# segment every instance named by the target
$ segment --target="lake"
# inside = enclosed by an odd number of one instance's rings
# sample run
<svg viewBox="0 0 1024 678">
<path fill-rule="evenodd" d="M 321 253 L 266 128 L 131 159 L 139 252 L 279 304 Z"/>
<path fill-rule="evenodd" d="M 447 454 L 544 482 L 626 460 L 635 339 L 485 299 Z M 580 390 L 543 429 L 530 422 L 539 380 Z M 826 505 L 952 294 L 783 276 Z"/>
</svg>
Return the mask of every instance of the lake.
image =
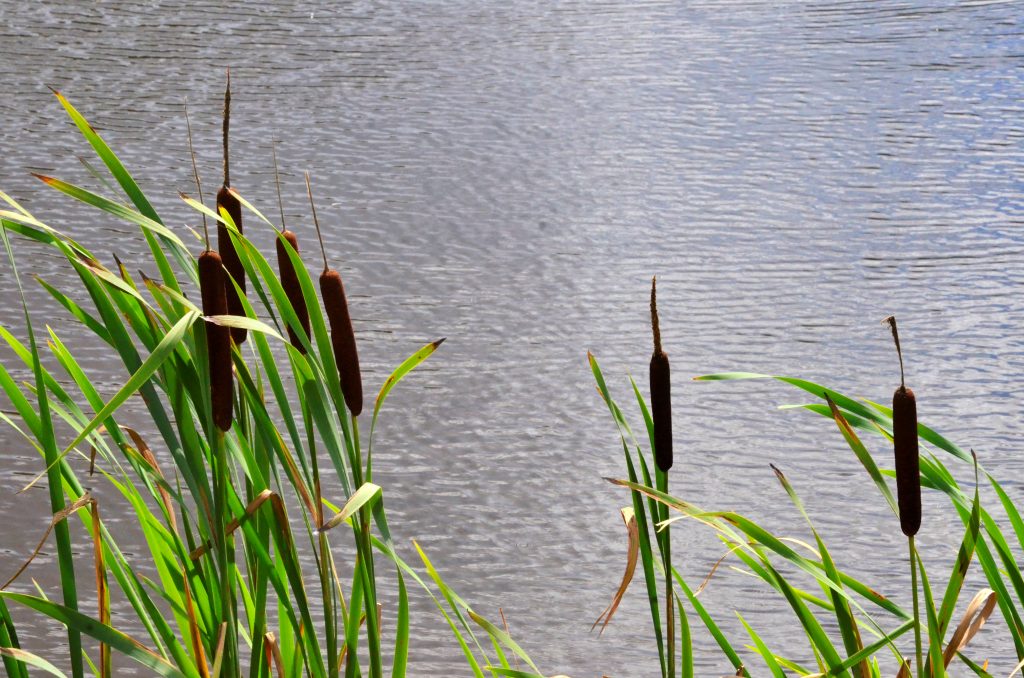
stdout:
<svg viewBox="0 0 1024 678">
<path fill-rule="evenodd" d="M 676 444 L 672 491 L 707 508 L 736 509 L 789 536 L 812 538 L 768 466 L 781 466 L 800 492 L 839 564 L 909 605 L 905 546 L 896 521 L 831 423 L 806 412 L 775 409 L 807 398 L 779 383 L 693 383 L 693 374 L 740 370 L 808 377 L 856 396 L 887 402 L 899 379 L 897 358 L 882 317 L 896 314 L 921 420 L 969 448 L 1021 498 L 1024 294 L 1024 14 L 1021 3 L 895 0 L 787 2 L 453 2 L 274 3 L 230 9 L 165 2 L 1 3 L 0 188 L 107 259 L 115 252 L 131 271 L 144 246 L 132 225 L 99 217 L 27 175 L 39 171 L 106 192 L 75 157 L 91 153 L 46 86 L 58 88 L 89 118 L 139 180 L 168 225 L 184 236 L 196 220 L 176 192 L 193 192 L 182 108 L 187 97 L 206 191 L 220 183 L 220 114 L 225 66 L 233 69 L 232 183 L 249 200 L 277 214 L 270 140 L 278 138 L 286 214 L 312 268 L 318 261 L 301 172 L 311 170 L 328 252 L 346 279 L 369 395 L 401 360 L 427 341 L 447 336 L 444 346 L 388 399 L 375 445 L 375 480 L 385 488 L 392 530 L 410 560 L 415 537 L 461 596 L 492 619 L 502 607 L 515 636 L 545 671 L 579 676 L 655 676 L 657 660 L 639 578 L 603 637 L 589 628 L 610 599 L 624 568 L 626 541 L 618 511 L 629 495 L 601 479 L 626 475 L 616 430 L 595 389 L 585 356 L 592 351 L 636 426 L 628 375 L 644 385 L 651 349 L 648 297 L 651 275 L 658 275 L 662 336 L 673 365 Z M 13 574 L 49 523 L 45 490 L 14 494 L 43 466 L 24 440 L 5 427 L 0 499 L 0 522 L 0 578 Z M 809 659 L 793 616 L 766 595 L 764 584 L 723 566 L 701 596 L 737 643 L 745 639 L 735 608 L 782 654 Z M 18 242 L 34 322 L 50 324 L 72 346 L 100 388 L 111 394 L 126 376 L 30 279 L 35 273 L 59 287 L 74 284 L 48 251 Z M 414 607 L 411 675 L 466 675 L 458 647 L 424 595 Z M 947 501 L 926 492 L 919 546 L 936 579 L 949 572 L 962 531 Z M 674 563 L 697 584 L 725 551 L 705 527 L 687 521 L 674 526 Z M 971 655 L 1006 673 L 1016 662 L 998 612 L 972 646 Z M 0 323 L 25 336 L 14 277 L 0 266 Z M 696 626 L 698 675 L 721 675 L 728 668 Z M 30 575 L 52 592 L 58 579 L 46 550 L 15 587 L 31 591 Z M 63 634 L 36 619 L 31 647 L 58 652 Z M 111 531 L 132 529 L 130 514 L 107 516 Z M 892 452 L 879 438 L 869 447 L 888 468 Z M 270 230 L 251 237 L 271 250 Z"/>
</svg>

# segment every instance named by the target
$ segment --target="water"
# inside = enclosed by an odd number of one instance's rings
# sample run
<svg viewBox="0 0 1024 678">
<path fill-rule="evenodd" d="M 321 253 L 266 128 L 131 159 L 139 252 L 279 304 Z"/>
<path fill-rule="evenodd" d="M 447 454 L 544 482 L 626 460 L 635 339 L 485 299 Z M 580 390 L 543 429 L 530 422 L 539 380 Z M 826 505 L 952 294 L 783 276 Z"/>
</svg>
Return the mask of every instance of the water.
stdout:
<svg viewBox="0 0 1024 678">
<path fill-rule="evenodd" d="M 603 637 L 588 632 L 622 575 L 625 541 L 617 511 L 629 498 L 601 478 L 625 475 L 614 427 L 595 393 L 585 356 L 592 349 L 623 404 L 629 403 L 627 373 L 643 381 L 650 348 L 646 300 L 651 275 L 658 274 L 664 340 L 674 368 L 677 442 L 673 489 L 705 506 L 742 510 L 785 534 L 809 537 L 767 466 L 772 461 L 790 475 L 843 565 L 908 604 L 899 530 L 839 437 L 823 419 L 774 407 L 806 399 L 778 384 L 691 384 L 687 375 L 737 369 L 805 376 L 862 396 L 886 401 L 897 381 L 896 359 L 881 318 L 897 314 L 922 419 L 968 447 L 1020 497 L 1022 322 L 1024 43 L 1019 2 L 473 2 L 309 5 L 280 2 L 256 9 L 178 8 L 175 3 L 102 2 L 85 5 L 6 3 L 0 37 L 2 188 L 100 254 L 117 253 L 130 267 L 143 254 L 132 227 L 78 208 L 26 175 L 29 169 L 96 186 L 73 156 L 89 152 L 45 86 L 61 88 L 107 138 L 178 233 L 192 217 L 175 192 L 191 191 L 181 102 L 188 96 L 203 175 L 216 184 L 223 67 L 230 65 L 235 89 L 232 179 L 244 195 L 274 213 L 270 138 L 279 137 L 287 216 L 304 243 L 312 240 L 300 171 L 312 170 L 330 254 L 346 276 L 370 392 L 400 360 L 427 341 L 446 335 L 444 348 L 395 392 L 381 424 L 376 466 L 401 544 L 417 537 L 461 595 L 494 619 L 501 605 L 516 636 L 546 671 L 575 675 L 653 676 L 657 666 L 639 583 Z M 23 440 L 5 430 L 0 513 L 27 517 L 0 526 L 0 573 L 13 572 L 47 524 L 45 492 L 13 493 L 41 467 Z M 737 607 L 779 653 L 809 658 L 790 618 L 753 580 L 723 568 L 703 596 L 737 643 L 745 636 L 731 611 Z M 420 597 L 414 606 L 413 675 L 462 675 L 467 672 L 441 620 Z M 33 309 L 72 345 L 100 387 L 111 393 L 125 376 L 28 282 Z M 936 578 L 951 564 L 959 537 L 946 502 L 926 495 L 927 522 L 919 538 Z M 700 526 L 684 524 L 674 530 L 676 562 L 696 583 L 724 550 Z M 1002 672 L 1016 663 L 998 614 L 972 647 Z M 23 279 L 38 274 L 59 285 L 72 283 L 50 255 L 18 242 Z M 701 634 L 698 675 L 726 672 Z M 54 591 L 53 560 L 45 556 L 27 573 Z M 0 309 L 2 324 L 22 330 L 20 311 L 12 301 Z M 42 623 L 36 647 L 59 647 L 61 635 Z M 13 301 L 14 279 L 4 266 L 0 290 Z M 112 514 L 111 530 L 131 527 Z"/>
</svg>

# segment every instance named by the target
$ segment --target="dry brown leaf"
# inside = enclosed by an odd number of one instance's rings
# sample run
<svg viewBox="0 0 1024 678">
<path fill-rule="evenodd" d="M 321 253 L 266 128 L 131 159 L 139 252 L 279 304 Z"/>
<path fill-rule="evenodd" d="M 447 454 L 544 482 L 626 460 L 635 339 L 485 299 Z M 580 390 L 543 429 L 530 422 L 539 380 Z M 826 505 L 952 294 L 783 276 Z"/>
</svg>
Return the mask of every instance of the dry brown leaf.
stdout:
<svg viewBox="0 0 1024 678">
<path fill-rule="evenodd" d="M 610 622 L 631 582 L 634 575 L 639 555 L 639 532 L 634 510 L 630 507 L 621 508 L 621 514 L 628 533 L 628 552 L 626 568 L 618 588 L 613 597 L 612 601 L 599 616 L 592 626 L 592 631 L 600 622 L 601 626 L 600 635 Z"/>
</svg>

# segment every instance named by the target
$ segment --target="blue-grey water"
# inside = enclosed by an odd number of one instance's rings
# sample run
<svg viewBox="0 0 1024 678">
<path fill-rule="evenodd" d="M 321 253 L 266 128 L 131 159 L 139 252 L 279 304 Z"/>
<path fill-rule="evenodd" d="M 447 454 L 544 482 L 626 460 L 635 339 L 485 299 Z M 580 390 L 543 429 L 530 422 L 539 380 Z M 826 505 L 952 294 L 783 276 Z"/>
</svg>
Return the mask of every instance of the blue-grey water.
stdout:
<svg viewBox="0 0 1024 678">
<path fill-rule="evenodd" d="M 595 391 L 585 354 L 592 350 L 636 426 L 627 375 L 643 384 L 651 348 L 647 300 L 651 275 L 658 274 L 662 332 L 673 365 L 676 444 L 673 491 L 705 507 L 741 510 L 787 536 L 813 539 L 768 468 L 774 462 L 792 479 L 840 564 L 909 607 L 904 542 L 894 519 L 832 425 L 806 412 L 775 409 L 808 398 L 777 383 L 701 384 L 687 377 L 712 371 L 745 370 L 807 376 L 857 396 L 886 401 L 898 382 L 898 363 L 882 318 L 896 313 L 922 420 L 978 454 L 1020 500 L 1024 313 L 1024 5 L 1018 2 L 890 1 L 495 2 L 291 3 L 183 8 L 172 2 L 5 2 L 0 30 L 0 188 L 104 257 L 116 253 L 130 268 L 145 255 L 135 228 L 79 206 L 28 176 L 34 170 L 106 191 L 75 159 L 90 152 L 46 86 L 63 91 L 119 153 L 170 226 L 185 236 L 195 219 L 176 192 L 193 191 L 181 104 L 188 97 L 202 176 L 217 184 L 223 70 L 230 65 L 234 87 L 232 182 L 245 197 L 276 214 L 270 139 L 279 138 L 286 214 L 313 268 L 318 262 L 300 173 L 311 170 L 329 253 L 345 275 L 370 394 L 398 362 L 426 341 L 447 336 L 445 346 L 390 397 L 376 441 L 375 478 L 385 489 L 392 528 L 410 560 L 415 537 L 464 599 L 495 620 L 501 606 L 514 634 L 545 672 L 584 676 L 653 676 L 658 666 L 639 580 L 602 638 L 589 630 L 622 576 L 626 542 L 618 512 L 629 496 L 601 479 L 626 473 L 615 428 Z M 730 568 L 731 559 L 700 595 L 737 645 L 750 642 L 733 612 L 738 609 L 777 653 L 813 662 L 793 617 L 762 583 Z M 46 491 L 16 492 L 42 465 L 21 436 L 4 428 L 0 489 L 0 580 L 16 570 L 48 523 Z M 34 319 L 67 340 L 105 394 L 126 378 L 96 342 L 44 297 L 32 274 L 64 287 L 75 283 L 52 254 L 20 239 L 14 244 Z M 420 594 L 414 604 L 411 676 L 468 675 L 442 618 Z M 946 501 L 927 492 L 920 546 L 934 580 L 944 583 L 962 532 Z M 682 521 L 673 530 L 675 563 L 696 584 L 725 550 L 703 525 Z M 998 612 L 971 646 L 971 656 L 1005 675 L 1017 662 Z M 61 657 L 61 628 L 17 610 L 28 646 Z M 12 271 L 0 266 L 1 324 L 25 336 Z M 694 616 L 698 676 L 732 673 Z M 14 586 L 30 592 L 32 576 L 52 596 L 58 591 L 51 546 Z M 132 517 L 112 511 L 105 519 L 131 552 Z M 889 467 L 889 451 L 875 438 L 870 449 Z M 270 249 L 271 232 L 252 236 Z M 964 600 L 982 584 L 974 577 Z"/>
</svg>

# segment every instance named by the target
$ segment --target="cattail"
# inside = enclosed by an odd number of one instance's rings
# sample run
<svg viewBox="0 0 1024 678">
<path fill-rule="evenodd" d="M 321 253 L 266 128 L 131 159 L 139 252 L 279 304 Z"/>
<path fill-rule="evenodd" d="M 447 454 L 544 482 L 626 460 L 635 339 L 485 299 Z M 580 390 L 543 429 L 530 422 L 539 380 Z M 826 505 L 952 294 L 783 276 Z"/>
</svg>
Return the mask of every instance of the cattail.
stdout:
<svg viewBox="0 0 1024 678">
<path fill-rule="evenodd" d="M 241 207 L 240 201 L 230 191 L 229 152 L 230 94 L 230 73 L 228 69 L 224 103 L 222 135 L 224 180 L 216 196 L 217 215 L 223 209 L 229 214 L 239 233 L 243 233 Z M 245 272 L 227 228 L 223 223 L 218 222 L 218 246 L 224 267 L 244 295 L 246 287 Z M 232 315 L 246 316 L 239 292 L 229 280 L 226 287 L 227 303 L 227 312 Z M 239 345 L 245 341 L 248 332 L 243 328 L 231 328 L 230 335 Z"/>
<path fill-rule="evenodd" d="M 320 278 L 320 287 L 331 330 L 332 347 L 338 367 L 342 391 L 345 401 L 353 416 L 357 416 L 362 412 L 363 398 L 359 361 L 352 323 L 350 317 L 343 283 L 339 273 L 332 269 L 325 269 Z"/>
<path fill-rule="evenodd" d="M 279 235 L 276 245 L 280 279 L 287 298 L 299 320 L 306 337 L 310 337 L 310 318 L 297 273 L 292 261 L 286 249 L 289 245 L 297 254 L 299 250 L 296 234 L 289 230 L 284 230 Z M 291 344 L 303 354 L 307 353 L 303 342 L 292 326 L 288 324 L 287 328 Z"/>
<path fill-rule="evenodd" d="M 276 155 L 276 141 L 272 141 L 272 151 L 275 174 L 275 182 L 281 218 L 282 229 L 277 240 L 276 245 L 280 279 L 287 298 L 299 320 L 306 337 L 310 337 L 310 323 L 309 314 L 296 271 L 285 245 L 285 239 L 297 255 L 299 250 L 296 234 L 286 228 L 280 185 L 280 180 Z M 287 328 L 291 344 L 305 356 L 306 350 L 299 336 L 289 324 Z"/>
<path fill-rule="evenodd" d="M 654 340 L 654 350 L 650 364 L 650 382 L 652 413 L 654 432 L 654 454 L 657 467 L 663 472 L 667 472 L 673 464 L 671 409 L 671 392 L 669 359 L 662 349 L 656 301 L 656 278 L 652 278 L 652 283 L 650 307 Z"/>
<path fill-rule="evenodd" d="M 894 392 L 893 401 L 893 432 L 898 501 L 901 529 L 906 536 L 913 537 L 919 530 L 921 522 L 921 487 L 920 482 L 916 398 L 912 390 L 905 386 L 903 362 L 896 322 L 894 316 L 890 316 L 884 320 L 890 325 L 900 362 L 901 384 Z"/>
<path fill-rule="evenodd" d="M 353 416 L 358 416 L 362 411 L 363 399 L 360 368 L 356 343 L 342 278 L 337 271 L 329 267 L 312 197 L 308 171 L 305 176 L 313 217 L 319 240 L 324 261 L 324 269 L 319 279 L 320 288 L 331 331 L 331 339 L 333 351 L 339 372 L 341 389 L 346 404 Z"/>
<path fill-rule="evenodd" d="M 224 432 L 231 428 L 233 400 L 233 377 L 231 361 L 231 337 L 229 328 L 213 323 L 206 323 L 207 355 L 210 372 L 211 408 L 215 425 Z M 203 312 L 205 316 L 222 315 L 227 314 L 226 282 L 222 258 L 210 248 L 210 241 L 206 218 L 204 214 L 203 226 L 206 249 L 199 257 L 199 277 Z M 196 162 L 189 117 L 186 103 L 184 109 L 187 128 L 189 149 L 194 177 L 200 201 L 203 202 L 203 192 Z"/>
<path fill-rule="evenodd" d="M 231 429 L 233 400 L 233 384 L 230 331 L 228 327 L 208 322 L 206 328 L 208 363 L 209 361 L 212 411 L 215 425 L 223 431 Z M 225 274 L 222 259 L 214 250 L 206 250 L 199 256 L 199 274 L 203 312 L 205 316 L 223 315 L 227 314 L 227 300 L 225 292 Z"/>
</svg>

